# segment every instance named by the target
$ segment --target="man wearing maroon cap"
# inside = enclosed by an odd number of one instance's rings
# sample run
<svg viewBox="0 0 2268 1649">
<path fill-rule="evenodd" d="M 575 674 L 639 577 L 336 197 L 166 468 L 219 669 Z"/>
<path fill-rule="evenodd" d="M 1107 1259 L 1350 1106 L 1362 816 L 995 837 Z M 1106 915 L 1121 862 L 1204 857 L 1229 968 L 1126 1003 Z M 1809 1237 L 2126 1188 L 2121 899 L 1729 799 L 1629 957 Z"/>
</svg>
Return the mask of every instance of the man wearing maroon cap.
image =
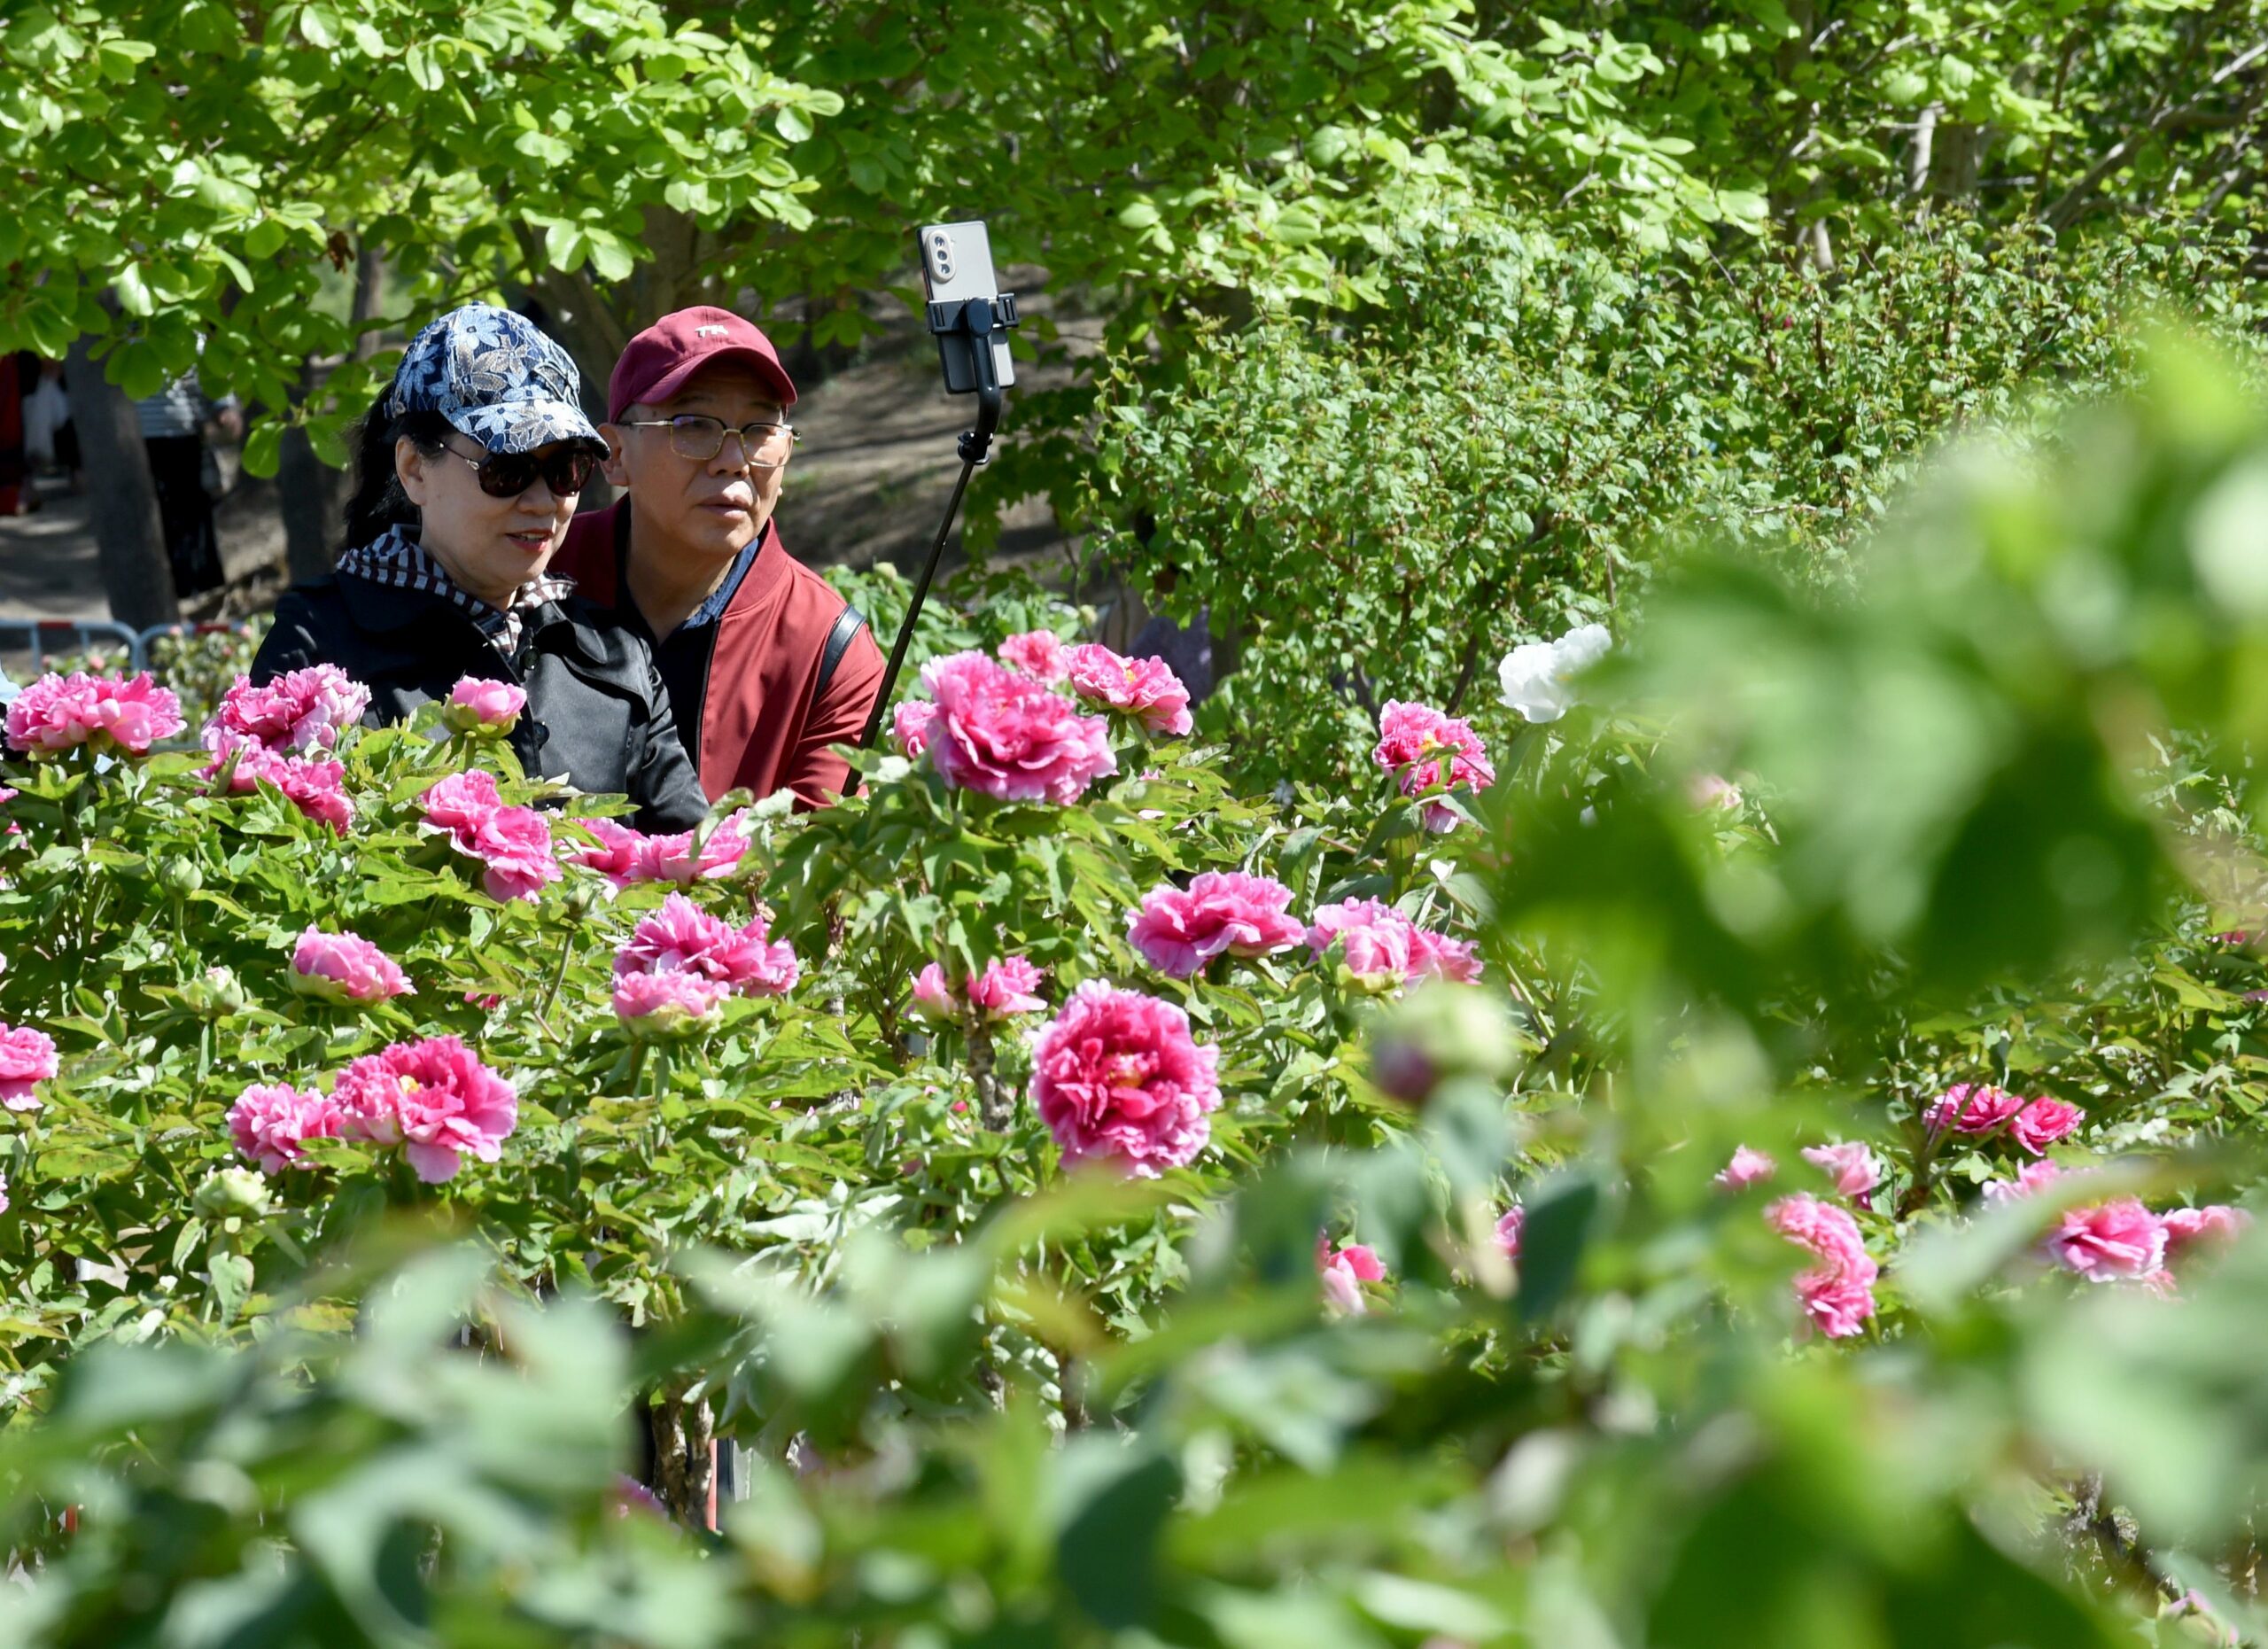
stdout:
<svg viewBox="0 0 2268 1649">
<path fill-rule="evenodd" d="M 722 308 L 697 307 L 670 314 L 630 341 L 610 377 L 604 475 L 628 494 L 609 508 L 576 517 L 552 570 L 575 579 L 580 595 L 633 613 L 649 632 L 685 745 L 711 799 L 738 786 L 761 796 L 792 787 L 800 806 L 820 806 L 843 791 L 849 766 L 828 746 L 858 740 L 881 688 L 884 662 L 863 620 L 820 577 L 788 556 L 773 517 L 795 438 L 787 416 L 797 393 L 768 338 L 747 320 Z"/>
</svg>

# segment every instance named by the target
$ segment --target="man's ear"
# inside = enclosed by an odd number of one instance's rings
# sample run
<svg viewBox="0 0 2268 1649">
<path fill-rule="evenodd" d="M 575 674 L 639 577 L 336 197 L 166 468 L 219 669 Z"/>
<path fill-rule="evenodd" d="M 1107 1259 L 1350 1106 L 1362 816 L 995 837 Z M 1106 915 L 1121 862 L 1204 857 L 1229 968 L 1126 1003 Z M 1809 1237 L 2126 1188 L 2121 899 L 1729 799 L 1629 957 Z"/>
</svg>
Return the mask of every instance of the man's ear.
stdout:
<svg viewBox="0 0 2268 1649">
<path fill-rule="evenodd" d="M 397 479 L 403 492 L 412 504 L 421 509 L 424 506 L 430 478 L 430 468 L 427 457 L 410 439 L 404 437 L 397 439 L 394 455 Z"/>
<path fill-rule="evenodd" d="M 608 448 L 608 455 L 601 463 L 601 471 L 606 480 L 617 488 L 627 488 L 629 485 L 626 460 L 625 439 L 628 432 L 614 423 L 600 423 L 595 428 Z"/>
</svg>

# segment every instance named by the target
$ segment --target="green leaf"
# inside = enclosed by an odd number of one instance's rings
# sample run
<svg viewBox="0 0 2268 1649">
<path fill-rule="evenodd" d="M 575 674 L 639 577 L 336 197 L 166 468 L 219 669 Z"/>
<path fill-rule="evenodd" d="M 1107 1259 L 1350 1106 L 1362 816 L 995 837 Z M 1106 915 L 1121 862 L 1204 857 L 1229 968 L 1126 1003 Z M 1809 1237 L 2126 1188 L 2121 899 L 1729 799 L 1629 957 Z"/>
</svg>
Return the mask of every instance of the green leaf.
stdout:
<svg viewBox="0 0 2268 1649">
<path fill-rule="evenodd" d="M 585 232 L 594 273 L 602 281 L 616 282 L 627 279 L 636 266 L 633 249 L 619 237 L 603 230 L 591 229 Z"/>
<path fill-rule="evenodd" d="M 113 273 L 113 284 L 121 310 L 128 315 L 138 317 L 147 317 L 155 312 L 155 302 L 145 283 L 139 266 L 128 263 L 120 265 Z"/>
<path fill-rule="evenodd" d="M 276 417 L 269 416 L 258 422 L 246 432 L 240 461 L 246 473 L 261 478 L 274 477 L 280 466 L 280 442 L 283 426 Z"/>
<path fill-rule="evenodd" d="M 1153 1619 L 1158 1607 L 1155 1557 L 1160 1533 L 1181 1487 L 1180 1470 L 1169 1456 L 1124 1448 L 1109 1439 L 1091 1437 L 1076 1439 L 1060 1456 L 1056 1471 L 1063 1517 L 1056 1544 L 1056 1569 L 1067 1590 L 1088 1615 L 1107 1630 L 1139 1627 Z"/>
</svg>

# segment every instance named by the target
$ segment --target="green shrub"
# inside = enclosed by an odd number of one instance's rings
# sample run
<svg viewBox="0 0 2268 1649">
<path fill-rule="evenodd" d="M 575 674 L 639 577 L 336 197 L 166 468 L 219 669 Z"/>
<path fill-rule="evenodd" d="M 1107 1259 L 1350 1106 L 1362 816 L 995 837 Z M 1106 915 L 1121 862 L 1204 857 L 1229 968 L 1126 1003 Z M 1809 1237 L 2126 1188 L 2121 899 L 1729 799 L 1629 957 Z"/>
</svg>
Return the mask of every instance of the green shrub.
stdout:
<svg viewBox="0 0 2268 1649">
<path fill-rule="evenodd" d="M 2047 237 L 1948 222 L 1887 244 L 1831 280 L 1795 257 L 1699 264 L 1567 240 L 1482 214 L 1444 210 L 1383 231 L 1372 304 L 1347 317 L 1272 307 L 1242 328 L 1213 327 L 1183 361 L 1123 360 L 1102 378 L 1091 560 L 1118 571 L 1177 618 L 1206 610 L 1237 666 L 1202 721 L 1254 782 L 1352 770 L 1386 698 L 1422 699 L 1459 712 L 1493 702 L 1495 664 L 1513 644 L 1623 611 L 1664 540 L 1705 533 L 1770 546 L 1807 574 L 1831 574 L 1916 454 L 1978 420 L 2032 422 L 2037 393 L 2123 383 L 2132 369 L 2121 319 L 2152 302 L 2242 315 L 2201 254 L 2146 243 L 2058 254 Z"/>
</svg>

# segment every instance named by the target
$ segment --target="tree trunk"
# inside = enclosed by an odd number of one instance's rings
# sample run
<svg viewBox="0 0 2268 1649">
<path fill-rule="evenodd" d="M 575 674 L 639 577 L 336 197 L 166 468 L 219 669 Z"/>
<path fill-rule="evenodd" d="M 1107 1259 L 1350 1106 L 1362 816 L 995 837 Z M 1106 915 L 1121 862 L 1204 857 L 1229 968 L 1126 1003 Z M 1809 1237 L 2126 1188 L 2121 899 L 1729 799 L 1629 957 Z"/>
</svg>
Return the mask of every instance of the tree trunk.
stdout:
<svg viewBox="0 0 2268 1649">
<path fill-rule="evenodd" d="M 304 427 L 295 423 L 282 432 L 276 477 L 278 502 L 285 537 L 287 576 L 293 585 L 322 579 L 334 565 L 333 548 L 345 502 L 341 474 L 320 460 Z M 295 400 L 302 403 L 319 391 L 325 374 L 312 359 L 303 364 Z"/>
<path fill-rule="evenodd" d="M 714 1427 L 706 1399 L 694 1399 L 689 1396 L 694 1381 L 689 1376 L 676 1376 L 664 1388 L 663 1401 L 649 1411 L 657 1463 L 656 1490 L 671 1514 L 687 1528 L 709 1528 L 710 1497 L 714 1485 Z"/>
<path fill-rule="evenodd" d="M 135 408 L 120 388 L 109 383 L 91 353 L 92 335 L 76 339 L 66 357 L 66 382 L 86 470 L 91 480 L 88 496 L 103 580 L 113 618 L 136 629 L 178 622 L 180 618 L 154 488 Z"/>
<path fill-rule="evenodd" d="M 1933 103 L 1922 108 L 1917 118 L 1907 157 L 1907 183 L 1908 194 L 1919 197 L 1927 190 L 1932 174 L 1935 136 L 1942 105 Z"/>
<path fill-rule="evenodd" d="M 384 268 L 383 254 L 365 241 L 357 255 L 355 284 L 351 301 L 350 319 L 358 330 L 353 350 L 354 358 L 367 361 L 377 353 L 380 342 L 377 331 L 363 330 L 369 323 L 378 318 Z"/>
<path fill-rule="evenodd" d="M 348 480 L 345 472 L 332 468 L 319 458 L 303 428 L 294 424 L 281 436 L 276 485 L 285 538 L 288 578 L 294 585 L 321 579 L 331 570 L 342 529 Z M 354 358 L 367 360 L 377 354 L 381 341 L 376 330 L 362 330 L 378 317 L 384 268 L 383 255 L 366 243 L 358 253 L 349 320 L 358 328 L 353 346 Z M 293 399 L 296 407 L 318 395 L 330 372 L 312 358 L 304 362 Z"/>
</svg>

